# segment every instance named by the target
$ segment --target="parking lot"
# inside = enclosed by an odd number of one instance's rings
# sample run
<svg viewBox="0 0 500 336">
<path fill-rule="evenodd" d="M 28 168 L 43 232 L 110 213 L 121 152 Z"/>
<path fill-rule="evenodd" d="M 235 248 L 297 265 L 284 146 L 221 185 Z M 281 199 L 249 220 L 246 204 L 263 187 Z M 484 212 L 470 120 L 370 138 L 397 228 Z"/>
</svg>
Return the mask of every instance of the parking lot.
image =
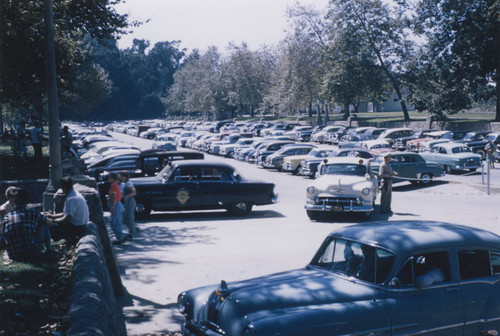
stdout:
<svg viewBox="0 0 500 336">
<path fill-rule="evenodd" d="M 376 231 L 377 221 L 396 221 L 401 220 L 445 222 L 480 227 L 500 234 L 500 223 L 498 207 L 500 199 L 500 169 L 491 170 L 491 188 L 488 196 L 486 187 L 487 175 L 483 177 L 479 171 L 472 174 L 448 174 L 425 186 L 414 186 L 406 182 L 395 184 L 393 196 L 393 214 L 389 216 L 378 213 L 379 198 L 373 215 L 368 219 L 362 216 L 348 214 L 325 218 L 321 221 L 310 221 L 306 215 L 304 208 L 306 189 L 311 181 L 307 178 L 260 168 L 248 163 L 206 155 L 207 160 L 224 160 L 232 164 L 247 178 L 273 182 L 279 195 L 279 203 L 255 208 L 249 217 L 241 218 L 229 217 L 225 211 L 210 211 L 154 213 L 148 220 L 137 222 L 140 232 L 135 240 L 114 248 L 121 270 L 123 283 L 130 295 L 121 299 L 129 335 L 179 331 L 183 318 L 176 308 L 177 295 L 184 290 L 200 286 L 218 283 L 222 280 L 234 281 L 305 266 L 328 233 L 342 226 L 369 221 L 373 222 Z M 115 137 L 130 141 L 145 148 L 150 145 L 149 141 L 113 132 Z"/>
</svg>

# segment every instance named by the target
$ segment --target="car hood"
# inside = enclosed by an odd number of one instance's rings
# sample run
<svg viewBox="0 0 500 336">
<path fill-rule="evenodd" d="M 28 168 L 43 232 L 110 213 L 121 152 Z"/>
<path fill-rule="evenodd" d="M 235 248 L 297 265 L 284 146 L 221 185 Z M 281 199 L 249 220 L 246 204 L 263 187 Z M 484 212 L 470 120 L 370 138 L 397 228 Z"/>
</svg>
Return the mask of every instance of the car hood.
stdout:
<svg viewBox="0 0 500 336">
<path fill-rule="evenodd" d="M 348 175 L 320 175 L 311 185 L 321 190 L 333 186 L 343 187 L 347 186 L 351 186 L 355 185 L 359 183 L 369 182 L 366 177 L 362 176 Z"/>
<path fill-rule="evenodd" d="M 223 297 L 223 304 L 219 313 L 219 322 L 222 329 L 228 331 L 237 327 L 228 320 L 246 317 L 250 322 L 255 323 L 262 319 L 267 319 L 271 317 L 288 313 L 299 313 L 306 310 L 323 305 L 354 302 L 371 299 L 374 294 L 374 288 L 360 281 L 355 281 L 350 278 L 324 270 L 313 267 L 279 273 L 240 282 L 229 283 L 226 290 L 218 288 Z"/>
</svg>

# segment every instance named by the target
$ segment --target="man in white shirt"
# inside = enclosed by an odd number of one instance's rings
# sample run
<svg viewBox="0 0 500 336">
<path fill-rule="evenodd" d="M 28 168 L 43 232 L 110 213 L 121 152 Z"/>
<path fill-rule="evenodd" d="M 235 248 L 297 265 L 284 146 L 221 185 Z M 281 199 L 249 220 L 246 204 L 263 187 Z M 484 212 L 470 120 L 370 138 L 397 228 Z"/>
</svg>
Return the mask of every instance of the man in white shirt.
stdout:
<svg viewBox="0 0 500 336">
<path fill-rule="evenodd" d="M 65 239 L 72 244 L 76 243 L 85 232 L 85 226 L 89 220 L 89 211 L 87 203 L 84 197 L 77 191 L 73 187 L 73 182 L 70 176 L 66 176 L 61 179 L 61 187 L 66 196 L 63 212 L 56 214 L 44 213 L 48 218 L 53 219 L 53 222 L 50 229 L 51 229 L 52 238 L 56 241 L 61 239 Z"/>
</svg>

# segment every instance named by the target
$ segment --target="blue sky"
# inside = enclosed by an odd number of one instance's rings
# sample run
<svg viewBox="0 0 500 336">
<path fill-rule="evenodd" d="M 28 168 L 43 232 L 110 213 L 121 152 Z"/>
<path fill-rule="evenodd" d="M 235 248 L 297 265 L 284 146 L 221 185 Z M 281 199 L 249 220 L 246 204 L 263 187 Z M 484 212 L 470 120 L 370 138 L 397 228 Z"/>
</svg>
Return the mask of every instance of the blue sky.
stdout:
<svg viewBox="0 0 500 336">
<path fill-rule="evenodd" d="M 153 46 L 157 41 L 165 41 L 182 40 L 181 47 L 186 48 L 190 51 L 197 48 L 204 52 L 208 46 L 216 45 L 222 53 L 229 43 L 233 42 L 238 45 L 245 41 L 251 50 L 255 50 L 264 45 L 273 45 L 284 38 L 287 25 L 285 14 L 287 6 L 295 4 L 297 0 L 126 0 L 126 2 L 116 7 L 118 13 L 129 14 L 131 18 L 143 21 L 149 20 L 149 22 L 140 27 L 135 29 L 134 33 L 123 37 L 118 43 L 121 49 L 131 47 L 133 38 L 141 38 L 149 40 Z M 312 5 L 319 9 L 325 9 L 329 0 L 299 0 L 300 4 Z"/>
</svg>

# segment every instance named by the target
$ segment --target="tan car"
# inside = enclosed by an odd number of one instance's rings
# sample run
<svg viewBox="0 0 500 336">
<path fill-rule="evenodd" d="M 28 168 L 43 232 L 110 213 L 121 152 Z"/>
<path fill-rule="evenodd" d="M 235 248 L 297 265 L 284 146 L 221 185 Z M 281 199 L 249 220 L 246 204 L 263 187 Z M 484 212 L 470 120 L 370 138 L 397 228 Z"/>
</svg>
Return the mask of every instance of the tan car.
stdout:
<svg viewBox="0 0 500 336">
<path fill-rule="evenodd" d="M 328 157 L 331 152 L 333 151 L 333 147 L 329 146 L 324 146 L 322 147 L 318 147 L 313 149 L 306 155 L 297 155 L 285 157 L 282 166 L 282 170 L 285 172 L 290 172 L 294 175 L 298 174 L 302 161 L 310 159 L 319 159 L 323 158 Z"/>
</svg>

